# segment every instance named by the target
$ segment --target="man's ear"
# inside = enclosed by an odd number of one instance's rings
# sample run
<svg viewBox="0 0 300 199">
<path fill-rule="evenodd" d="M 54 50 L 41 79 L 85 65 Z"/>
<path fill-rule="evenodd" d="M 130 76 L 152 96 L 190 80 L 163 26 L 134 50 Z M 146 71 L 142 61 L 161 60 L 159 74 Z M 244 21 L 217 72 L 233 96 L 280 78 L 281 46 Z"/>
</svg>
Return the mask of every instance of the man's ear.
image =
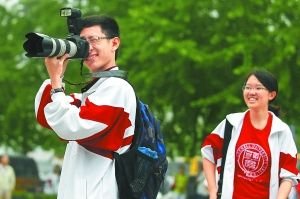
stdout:
<svg viewBox="0 0 300 199">
<path fill-rule="evenodd" d="M 119 37 L 115 37 L 113 38 L 112 39 L 112 47 L 115 52 L 118 48 L 120 44 L 120 38 Z"/>
</svg>

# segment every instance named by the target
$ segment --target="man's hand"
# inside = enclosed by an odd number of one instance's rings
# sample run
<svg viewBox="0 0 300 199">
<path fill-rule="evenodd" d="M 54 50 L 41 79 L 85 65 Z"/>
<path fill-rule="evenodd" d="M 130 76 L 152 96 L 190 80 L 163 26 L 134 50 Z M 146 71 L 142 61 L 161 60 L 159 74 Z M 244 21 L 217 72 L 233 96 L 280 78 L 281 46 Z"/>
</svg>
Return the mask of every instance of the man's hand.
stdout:
<svg viewBox="0 0 300 199">
<path fill-rule="evenodd" d="M 51 82 L 52 88 L 60 88 L 62 87 L 62 83 L 61 79 L 63 76 L 67 66 L 68 62 L 69 55 L 67 54 L 64 55 L 60 57 L 46 57 L 45 59 L 45 63 Z"/>
</svg>

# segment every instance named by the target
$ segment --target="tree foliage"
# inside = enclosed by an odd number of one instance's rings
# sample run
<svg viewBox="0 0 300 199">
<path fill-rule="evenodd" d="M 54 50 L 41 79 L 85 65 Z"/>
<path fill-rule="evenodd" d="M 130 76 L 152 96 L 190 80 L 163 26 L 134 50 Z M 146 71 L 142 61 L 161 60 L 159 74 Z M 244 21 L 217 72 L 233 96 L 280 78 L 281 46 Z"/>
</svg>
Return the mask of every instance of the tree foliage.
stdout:
<svg viewBox="0 0 300 199">
<path fill-rule="evenodd" d="M 117 18 L 120 25 L 122 42 L 118 62 L 121 68 L 129 71 L 129 77 L 139 97 L 149 104 L 160 119 L 168 148 L 169 155 L 193 155 L 198 153 L 203 137 L 211 131 L 228 113 L 246 110 L 242 97 L 241 88 L 246 74 L 255 67 L 268 69 L 278 77 L 280 85 L 279 97 L 276 102 L 282 109 L 282 119 L 299 129 L 300 104 L 296 102 L 300 97 L 298 91 L 300 70 L 299 65 L 300 6 L 298 0 L 245 1 L 231 0 L 227 1 L 221 0 L 182 1 L 136 0 L 99 1 L 95 0 L 69 1 L 44 1 L 22 0 L 12 8 L 0 7 L 1 24 L 0 37 L 1 43 L 0 84 L 2 95 L 0 99 L 0 141 L 21 151 L 25 152 L 40 144 L 46 148 L 55 148 L 58 152 L 63 151 L 64 145 L 51 131 L 43 129 L 36 124 L 34 112 L 34 96 L 42 81 L 47 77 L 42 59 L 30 59 L 24 56 L 23 43 L 26 32 L 41 32 L 53 37 L 64 38 L 67 34 L 66 19 L 59 16 L 59 9 L 68 6 L 80 8 L 84 15 L 98 13 L 111 15 Z M 74 60 L 67 69 L 66 78 L 76 82 L 83 81 L 80 77 L 80 61 Z M 67 85 L 70 91 L 78 91 L 79 87 Z M 300 143 L 299 136 L 296 143 Z"/>
</svg>

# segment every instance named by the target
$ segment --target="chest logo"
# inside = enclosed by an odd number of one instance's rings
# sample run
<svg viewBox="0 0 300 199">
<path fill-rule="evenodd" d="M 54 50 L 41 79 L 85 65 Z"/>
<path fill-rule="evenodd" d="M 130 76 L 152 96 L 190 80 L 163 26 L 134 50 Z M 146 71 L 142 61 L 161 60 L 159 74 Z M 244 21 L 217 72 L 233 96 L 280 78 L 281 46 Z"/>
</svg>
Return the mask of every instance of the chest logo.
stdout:
<svg viewBox="0 0 300 199">
<path fill-rule="evenodd" d="M 251 143 L 247 143 L 242 145 L 237 149 L 236 154 L 238 165 L 244 173 L 246 177 L 253 178 L 255 178 L 263 174 L 266 170 L 268 166 L 268 157 L 266 152 L 260 145 Z"/>
</svg>

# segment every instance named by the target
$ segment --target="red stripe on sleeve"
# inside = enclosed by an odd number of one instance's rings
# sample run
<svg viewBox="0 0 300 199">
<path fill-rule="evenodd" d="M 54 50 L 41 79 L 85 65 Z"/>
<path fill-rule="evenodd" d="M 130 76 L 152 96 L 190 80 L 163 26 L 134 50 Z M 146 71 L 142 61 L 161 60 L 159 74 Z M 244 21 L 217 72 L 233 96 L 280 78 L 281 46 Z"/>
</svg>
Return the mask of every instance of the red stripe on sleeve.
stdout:
<svg viewBox="0 0 300 199">
<path fill-rule="evenodd" d="M 80 115 L 81 118 L 99 122 L 108 125 L 105 129 L 85 139 L 77 140 L 77 142 L 83 146 L 88 149 L 89 147 L 95 149 L 97 148 L 112 151 L 119 149 L 123 144 L 123 138 L 125 130 L 132 125 L 129 119 L 129 113 L 125 112 L 123 107 L 115 107 L 104 105 L 98 106 L 92 103 L 87 99 L 85 106 L 81 106 Z"/>
<path fill-rule="evenodd" d="M 45 117 L 44 109 L 46 105 L 52 101 L 51 98 L 50 92 L 51 90 L 51 85 L 47 85 L 44 90 L 42 94 L 41 100 L 38 108 L 37 115 L 37 119 L 38 123 L 44 127 L 51 129 L 51 128 L 48 123 Z"/>
<path fill-rule="evenodd" d="M 284 168 L 286 170 L 290 171 L 290 172 L 295 174 L 296 175 L 298 174 L 297 163 L 297 159 L 296 157 L 292 157 L 290 154 L 286 154 L 281 152 L 280 155 L 280 168 Z"/>
<path fill-rule="evenodd" d="M 213 150 L 214 161 L 217 162 L 217 158 L 218 159 L 222 157 L 222 155 L 223 139 L 217 134 L 212 133 L 208 135 L 207 136 L 204 141 L 202 145 L 202 147 L 209 146 L 211 146 Z"/>
</svg>

